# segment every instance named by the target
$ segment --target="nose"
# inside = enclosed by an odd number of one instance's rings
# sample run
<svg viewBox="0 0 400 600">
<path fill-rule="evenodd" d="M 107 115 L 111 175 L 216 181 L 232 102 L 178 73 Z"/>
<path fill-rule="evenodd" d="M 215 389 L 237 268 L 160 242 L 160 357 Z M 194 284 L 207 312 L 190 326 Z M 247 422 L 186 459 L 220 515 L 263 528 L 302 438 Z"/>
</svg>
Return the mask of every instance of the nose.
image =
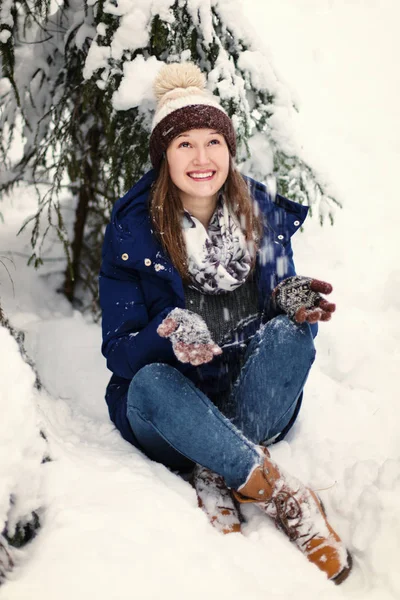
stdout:
<svg viewBox="0 0 400 600">
<path fill-rule="evenodd" d="M 200 145 L 196 147 L 195 152 L 194 163 L 197 165 L 204 165 L 209 163 L 208 148 L 201 145 Z"/>
</svg>

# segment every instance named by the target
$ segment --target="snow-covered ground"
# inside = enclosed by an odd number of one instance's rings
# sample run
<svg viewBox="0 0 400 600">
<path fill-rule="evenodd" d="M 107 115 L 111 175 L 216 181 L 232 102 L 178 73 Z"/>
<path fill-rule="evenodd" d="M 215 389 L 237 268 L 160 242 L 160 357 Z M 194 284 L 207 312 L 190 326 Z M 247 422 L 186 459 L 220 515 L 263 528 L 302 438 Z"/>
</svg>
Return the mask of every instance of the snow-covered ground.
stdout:
<svg viewBox="0 0 400 600">
<path fill-rule="evenodd" d="M 400 516 L 397 497 L 400 491 L 400 443 L 398 433 L 398 375 L 400 364 L 400 271 L 396 238 L 400 139 L 399 5 L 397 0 L 363 0 L 245 0 L 246 12 L 265 51 L 269 53 L 281 81 L 285 81 L 300 111 L 293 123 L 306 158 L 333 186 L 346 208 L 337 212 L 335 227 L 321 226 L 312 218 L 295 242 L 298 272 L 331 281 L 338 309 L 331 323 L 321 324 L 316 364 L 308 381 L 302 415 L 288 439 L 273 448 L 273 458 L 320 492 L 332 521 L 353 553 L 355 564 L 352 576 L 339 588 L 332 586 L 255 508 L 248 506 L 244 535 L 219 535 L 207 522 L 189 485 L 160 465 L 151 462 L 122 440 L 108 419 L 103 397 L 108 375 L 100 350 L 100 327 L 73 310 L 55 290 L 60 263 L 50 262 L 38 273 L 25 266 L 29 251 L 28 236 L 14 237 L 24 217 L 30 214 L 35 203 L 33 190 L 23 187 L 0 205 L 6 221 L 0 225 L 0 255 L 14 259 L 10 268 L 16 293 L 4 272 L 1 276 L 0 299 L 14 326 L 26 331 L 27 348 L 36 363 L 47 392 L 33 391 L 33 377 L 16 354 L 16 345 L 2 333 L 0 344 L 2 414 L 10 414 L 9 449 L 18 435 L 35 446 L 35 418 L 28 406 L 38 402 L 37 418 L 47 432 L 52 460 L 42 466 L 43 478 L 30 493 L 32 502 L 40 491 L 46 509 L 42 528 L 36 539 L 18 555 L 18 565 L 0 591 L 0 599 L 82 600 L 91 595 L 99 600 L 172 598 L 178 599 L 290 599 L 339 598 L 381 600 L 400 598 Z M 1 443 L 0 472 L 11 478 L 10 459 Z M 18 401 L 27 417 L 11 417 Z"/>
</svg>

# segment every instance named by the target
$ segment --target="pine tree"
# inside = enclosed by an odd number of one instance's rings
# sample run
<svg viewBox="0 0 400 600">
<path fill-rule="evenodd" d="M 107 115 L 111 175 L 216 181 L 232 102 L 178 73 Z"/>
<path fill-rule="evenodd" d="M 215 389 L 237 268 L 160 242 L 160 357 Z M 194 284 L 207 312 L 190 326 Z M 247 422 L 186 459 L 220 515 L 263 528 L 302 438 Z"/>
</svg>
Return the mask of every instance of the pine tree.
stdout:
<svg viewBox="0 0 400 600">
<path fill-rule="evenodd" d="M 0 190 L 5 191 L 24 181 L 35 184 L 38 194 L 38 210 L 30 224 L 32 247 L 31 261 L 38 267 L 42 261 L 42 244 L 49 230 L 54 229 L 64 247 L 68 260 L 63 289 L 69 299 L 84 298 L 84 288 L 90 291 L 91 306 L 97 308 L 97 278 L 103 233 L 114 201 L 131 186 L 150 166 L 148 156 L 148 138 L 155 104 L 148 94 L 138 99 L 122 93 L 136 73 L 138 86 L 146 68 L 156 70 L 161 62 L 192 60 L 207 74 L 209 88 L 218 95 L 236 127 L 239 145 L 238 164 L 246 173 L 262 181 L 274 176 L 280 193 L 298 201 L 319 207 L 320 219 L 327 213 L 332 221 L 332 208 L 337 201 L 329 197 L 309 166 L 302 161 L 290 139 L 290 131 L 283 131 L 276 116 L 282 110 L 293 110 L 281 93 L 282 89 L 265 57 L 252 47 L 251 33 L 238 23 L 238 9 L 232 12 L 232 3 L 225 0 L 161 0 L 150 2 L 135 0 L 119 4 L 118 0 L 63 0 L 55 14 L 50 14 L 50 0 L 0 0 L 0 36 L 3 71 L 1 129 L 2 133 L 1 150 L 8 167 L 1 177 Z M 24 151 L 20 162 L 12 165 L 7 162 L 11 138 L 20 115 L 23 122 Z M 65 189 L 69 192 L 70 204 L 75 208 L 72 227 L 67 221 L 60 200 Z"/>
</svg>

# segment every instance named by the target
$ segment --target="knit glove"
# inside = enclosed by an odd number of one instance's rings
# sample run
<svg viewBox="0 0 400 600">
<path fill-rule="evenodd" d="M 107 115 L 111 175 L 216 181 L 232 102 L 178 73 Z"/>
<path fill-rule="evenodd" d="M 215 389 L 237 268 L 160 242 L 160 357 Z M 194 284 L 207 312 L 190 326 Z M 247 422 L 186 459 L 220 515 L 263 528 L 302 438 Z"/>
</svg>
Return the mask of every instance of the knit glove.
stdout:
<svg viewBox="0 0 400 600">
<path fill-rule="evenodd" d="M 211 361 L 217 355 L 222 353 L 221 349 L 212 339 L 206 324 L 202 318 L 197 314 L 185 309 L 174 308 L 162 322 L 157 329 L 157 333 L 162 337 L 166 337 L 170 339 L 172 343 L 174 353 L 178 360 L 183 363 L 189 363 L 195 366 Z"/>
<path fill-rule="evenodd" d="M 329 302 L 320 295 L 320 292 L 324 294 L 330 294 L 332 290 L 332 286 L 328 283 L 307 277 L 299 276 L 292 276 L 281 281 L 272 292 L 272 297 L 276 307 L 280 309 L 290 317 L 294 321 L 300 323 L 306 321 L 310 323 L 315 323 L 318 321 L 329 321 L 336 308 L 335 304 Z"/>
</svg>

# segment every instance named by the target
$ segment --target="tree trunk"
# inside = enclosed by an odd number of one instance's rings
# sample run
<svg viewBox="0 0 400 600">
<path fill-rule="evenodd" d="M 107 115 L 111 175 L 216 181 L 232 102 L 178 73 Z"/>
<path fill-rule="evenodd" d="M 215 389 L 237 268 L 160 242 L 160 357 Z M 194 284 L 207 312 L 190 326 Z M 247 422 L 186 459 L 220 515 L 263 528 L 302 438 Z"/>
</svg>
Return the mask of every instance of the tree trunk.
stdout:
<svg viewBox="0 0 400 600">
<path fill-rule="evenodd" d="M 63 291 L 70 302 L 74 301 L 76 285 L 79 280 L 84 240 L 85 228 L 90 210 L 90 206 L 95 206 L 96 202 L 95 188 L 98 169 L 98 151 L 100 139 L 100 132 L 97 127 L 93 127 L 88 133 L 85 140 L 86 151 L 81 152 L 84 158 L 80 176 L 80 184 L 78 195 L 78 202 L 75 213 L 75 219 L 73 237 L 71 245 L 71 262 L 66 269 L 63 287 Z"/>
<path fill-rule="evenodd" d="M 71 264 L 67 266 L 63 288 L 64 293 L 70 302 L 74 301 L 75 287 L 80 275 L 80 263 L 82 252 L 84 232 L 88 214 L 90 201 L 90 190 L 84 181 L 79 191 L 78 198 L 78 202 L 75 214 L 75 218 L 73 240 L 71 244 Z"/>
</svg>

